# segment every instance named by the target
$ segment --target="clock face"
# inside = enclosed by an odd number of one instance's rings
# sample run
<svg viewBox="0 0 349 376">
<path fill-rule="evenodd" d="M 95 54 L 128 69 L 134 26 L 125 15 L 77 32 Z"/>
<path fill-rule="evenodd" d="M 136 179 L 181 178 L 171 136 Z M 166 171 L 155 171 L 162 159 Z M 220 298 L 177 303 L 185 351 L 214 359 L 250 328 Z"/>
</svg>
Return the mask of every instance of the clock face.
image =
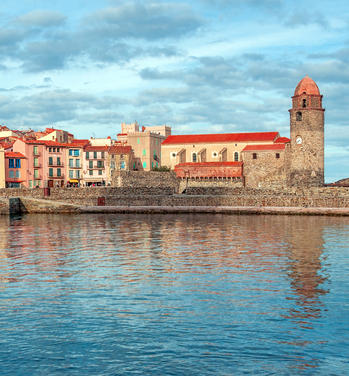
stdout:
<svg viewBox="0 0 349 376">
<path fill-rule="evenodd" d="M 296 139 L 296 144 L 302 144 L 302 138 L 299 136 L 297 136 Z"/>
</svg>

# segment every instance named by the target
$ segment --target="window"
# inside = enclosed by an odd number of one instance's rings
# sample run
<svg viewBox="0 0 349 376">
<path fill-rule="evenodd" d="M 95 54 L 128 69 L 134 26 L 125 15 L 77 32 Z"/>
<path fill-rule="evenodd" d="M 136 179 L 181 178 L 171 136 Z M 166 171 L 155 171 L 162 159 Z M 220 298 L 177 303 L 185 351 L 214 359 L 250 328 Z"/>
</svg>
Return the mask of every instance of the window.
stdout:
<svg viewBox="0 0 349 376">
<path fill-rule="evenodd" d="M 92 169 L 93 167 L 93 161 L 90 160 L 89 163 L 89 168 Z"/>
<path fill-rule="evenodd" d="M 144 156 L 146 156 L 146 149 L 143 149 L 142 154 Z"/>
<path fill-rule="evenodd" d="M 61 164 L 60 157 L 57 157 L 57 165 L 60 166 Z"/>
<path fill-rule="evenodd" d="M 69 156 L 73 156 L 73 149 L 69 149 Z"/>
<path fill-rule="evenodd" d="M 49 152 L 52 152 L 52 148 L 50 146 L 49 148 Z"/>
<path fill-rule="evenodd" d="M 53 177 L 53 168 L 49 168 L 49 177 Z"/>
<path fill-rule="evenodd" d="M 57 168 L 57 176 L 60 177 L 61 175 L 61 169 L 59 168 Z"/>
<path fill-rule="evenodd" d="M 21 168 L 21 160 L 20 159 L 16 159 L 15 162 L 15 167 L 17 168 Z"/>
<path fill-rule="evenodd" d="M 49 157 L 49 164 L 50 166 L 53 165 L 53 158 L 51 157 Z"/>
<path fill-rule="evenodd" d="M 38 167 L 39 165 L 38 158 L 34 158 L 34 167 Z"/>
<path fill-rule="evenodd" d="M 125 169 L 125 162 L 123 161 L 121 161 L 120 166 L 121 169 Z"/>
<path fill-rule="evenodd" d="M 276 153 L 276 159 L 279 159 L 280 158 L 280 154 L 278 153 Z"/>
<path fill-rule="evenodd" d="M 110 167 L 112 170 L 115 169 L 115 161 L 111 161 L 110 166 Z"/>
<path fill-rule="evenodd" d="M 296 115 L 296 121 L 302 121 L 302 112 L 297 112 Z"/>
<path fill-rule="evenodd" d="M 9 170 L 9 176 L 10 178 L 14 178 L 14 170 Z"/>
<path fill-rule="evenodd" d="M 36 180 L 34 180 L 34 186 L 36 187 L 40 187 L 41 183 L 40 181 Z"/>
<path fill-rule="evenodd" d="M 234 161 L 239 161 L 239 154 L 240 153 L 236 152 L 234 154 Z"/>
<path fill-rule="evenodd" d="M 81 178 L 80 177 L 80 171 L 78 170 L 76 170 L 75 173 L 77 179 Z"/>
<path fill-rule="evenodd" d="M 94 155 L 94 159 L 97 159 L 97 152 L 94 152 L 93 155 Z"/>
<path fill-rule="evenodd" d="M 253 153 L 252 156 L 253 159 L 257 159 L 257 153 Z"/>
<path fill-rule="evenodd" d="M 52 148 L 52 151 L 55 152 L 56 152 L 56 148 Z"/>
<path fill-rule="evenodd" d="M 74 160 L 73 159 L 69 159 L 69 167 L 73 167 L 73 164 Z"/>
<path fill-rule="evenodd" d="M 306 108 L 307 104 L 307 103 L 306 99 L 303 99 L 302 102 L 302 107 L 305 108 Z"/>
<path fill-rule="evenodd" d="M 137 144 L 140 144 L 140 138 L 137 138 Z"/>
<path fill-rule="evenodd" d="M 98 175 L 102 175 L 103 171 L 104 170 L 98 170 Z"/>
<path fill-rule="evenodd" d="M 218 154 L 215 150 L 213 153 L 212 151 L 212 157 L 215 158 L 219 155 Z"/>
<path fill-rule="evenodd" d="M 89 152 L 87 150 L 86 154 L 86 158 L 88 161 L 89 157 Z"/>
<path fill-rule="evenodd" d="M 73 179 L 73 175 L 74 171 L 73 170 L 69 170 L 69 178 L 72 179 Z"/>
<path fill-rule="evenodd" d="M 33 186 L 33 181 L 31 180 L 29 180 L 29 188 L 32 188 Z"/>
<path fill-rule="evenodd" d="M 146 168 L 147 166 L 146 162 L 144 160 L 143 164 L 143 168 Z"/>
<path fill-rule="evenodd" d="M 105 152 L 101 152 L 101 159 L 104 159 L 105 157 Z"/>
<path fill-rule="evenodd" d="M 15 176 L 16 178 L 20 178 L 20 171 L 18 170 L 15 171 Z"/>
<path fill-rule="evenodd" d="M 34 170 L 34 178 L 39 178 L 39 170 Z"/>
<path fill-rule="evenodd" d="M 197 154 L 196 153 L 192 153 L 192 162 L 197 162 Z"/>
<path fill-rule="evenodd" d="M 171 158 L 175 158 L 176 157 L 176 153 L 174 152 L 173 152 L 169 155 L 171 155 Z"/>
<path fill-rule="evenodd" d="M 76 159 L 75 162 L 75 166 L 78 168 L 80 168 L 80 159 Z"/>
<path fill-rule="evenodd" d="M 14 168 L 14 159 L 9 159 L 9 168 Z"/>
<path fill-rule="evenodd" d="M 60 148 L 57 148 L 57 152 L 60 152 Z"/>
<path fill-rule="evenodd" d="M 92 176 L 93 174 L 93 170 L 89 170 L 89 175 Z"/>
<path fill-rule="evenodd" d="M 33 151 L 34 155 L 38 155 L 39 154 L 38 151 L 38 146 L 34 146 Z"/>
<path fill-rule="evenodd" d="M 76 149 L 74 151 L 74 156 L 80 156 L 80 150 Z"/>
</svg>

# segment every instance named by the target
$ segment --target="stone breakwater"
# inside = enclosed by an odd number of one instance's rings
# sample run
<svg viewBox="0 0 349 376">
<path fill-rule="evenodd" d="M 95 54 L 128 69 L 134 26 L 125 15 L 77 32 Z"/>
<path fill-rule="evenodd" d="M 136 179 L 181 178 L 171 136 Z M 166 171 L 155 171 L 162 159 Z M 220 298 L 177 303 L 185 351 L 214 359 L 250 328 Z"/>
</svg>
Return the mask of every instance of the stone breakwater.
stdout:
<svg viewBox="0 0 349 376">
<path fill-rule="evenodd" d="M 276 214 L 312 214 L 345 215 L 349 212 L 349 188 L 343 187 L 333 187 L 313 188 L 305 190 L 290 189 L 286 190 L 274 190 L 200 186 L 196 187 L 187 187 L 184 194 L 178 194 L 174 187 L 105 187 L 83 188 L 54 188 L 50 190 L 50 196 L 45 196 L 44 189 L 0 189 L 0 213 L 8 214 L 10 210 L 9 198 L 20 198 L 20 210 L 25 213 L 49 213 L 116 212 L 182 212 L 241 213 Z M 104 205 L 97 207 L 98 203 Z"/>
</svg>

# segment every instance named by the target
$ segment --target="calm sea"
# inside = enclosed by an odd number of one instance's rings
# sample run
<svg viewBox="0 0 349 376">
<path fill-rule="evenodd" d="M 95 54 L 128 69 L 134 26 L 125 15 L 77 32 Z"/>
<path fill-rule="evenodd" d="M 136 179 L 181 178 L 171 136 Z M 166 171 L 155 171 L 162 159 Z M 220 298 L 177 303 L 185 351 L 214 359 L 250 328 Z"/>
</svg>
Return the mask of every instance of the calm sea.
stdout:
<svg viewBox="0 0 349 376">
<path fill-rule="evenodd" d="M 0 375 L 241 375 L 349 375 L 349 222 L 347 218 L 324 217 L 189 215 L 30 215 L 16 218 L 0 217 Z"/>
</svg>

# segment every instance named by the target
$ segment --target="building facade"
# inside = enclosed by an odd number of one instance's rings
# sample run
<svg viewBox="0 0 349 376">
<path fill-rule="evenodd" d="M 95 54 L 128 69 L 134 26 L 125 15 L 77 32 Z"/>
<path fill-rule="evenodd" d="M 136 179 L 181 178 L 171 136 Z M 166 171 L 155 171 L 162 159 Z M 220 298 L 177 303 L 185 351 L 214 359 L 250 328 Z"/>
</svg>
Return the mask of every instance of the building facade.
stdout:
<svg viewBox="0 0 349 376">
<path fill-rule="evenodd" d="M 161 144 L 167 136 L 171 134 L 171 128 L 168 126 L 159 126 L 143 127 L 139 130 L 139 124 L 137 122 L 130 124 L 122 123 L 122 133 L 118 134 L 118 141 L 123 145 L 131 146 L 133 153 L 133 163 L 132 170 L 148 171 L 161 166 Z"/>
<path fill-rule="evenodd" d="M 269 132 L 199 135 L 169 136 L 162 144 L 162 160 L 163 164 L 175 170 L 178 176 L 183 178 L 185 171 L 190 174 L 189 164 L 198 163 L 195 174 L 203 179 L 212 177 L 214 169 L 216 176 L 224 174 L 218 171 L 220 162 L 222 171 L 226 162 L 243 162 L 243 178 L 245 186 L 250 187 L 322 186 L 324 182 L 324 110 L 322 104 L 322 96 L 315 82 L 306 75 L 298 84 L 292 98 L 292 107 L 290 111 L 290 138 L 280 136 L 278 132 Z"/>
</svg>

